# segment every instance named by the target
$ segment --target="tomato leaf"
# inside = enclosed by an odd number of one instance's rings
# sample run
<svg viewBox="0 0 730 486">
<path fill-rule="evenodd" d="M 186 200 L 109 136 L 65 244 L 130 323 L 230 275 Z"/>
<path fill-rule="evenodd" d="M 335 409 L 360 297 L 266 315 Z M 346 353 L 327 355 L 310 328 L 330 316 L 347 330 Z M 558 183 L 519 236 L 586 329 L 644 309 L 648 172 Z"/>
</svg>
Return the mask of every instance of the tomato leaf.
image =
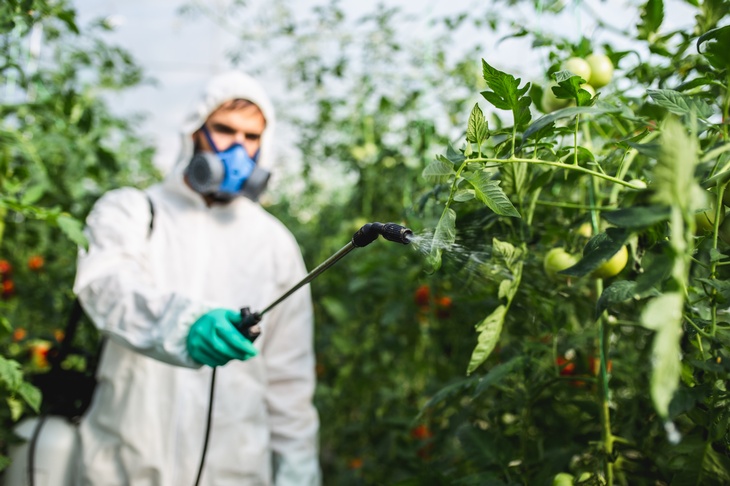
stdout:
<svg viewBox="0 0 730 486">
<path fill-rule="evenodd" d="M 499 109 L 513 111 L 514 125 L 517 127 L 521 127 L 529 122 L 531 118 L 529 107 L 532 101 L 529 96 L 526 96 L 530 87 L 530 82 L 520 88 L 521 79 L 496 69 L 491 66 L 484 60 L 482 59 L 483 75 L 488 87 L 493 91 L 481 91 L 482 96 L 494 106 Z"/>
<path fill-rule="evenodd" d="M 652 288 L 657 287 L 670 276 L 674 263 L 674 259 L 666 255 L 659 255 L 650 260 L 651 256 L 645 257 L 642 262 L 644 266 L 644 271 L 637 279 L 637 285 L 636 292 L 643 293 Z"/>
<path fill-rule="evenodd" d="M 730 484 L 730 460 L 713 449 L 711 441 L 704 440 L 699 437 L 694 437 L 690 441 L 686 441 L 685 445 L 688 452 L 682 468 L 672 479 L 672 485 L 681 486 L 690 486 L 702 484 Z"/>
<path fill-rule="evenodd" d="M 447 147 L 446 159 L 451 162 L 454 166 L 458 166 L 462 164 L 467 158 L 460 152 L 456 150 L 449 144 Z"/>
<path fill-rule="evenodd" d="M 641 21 L 637 26 L 638 34 L 637 38 L 645 40 L 650 38 L 652 34 L 657 33 L 664 19 L 664 5 L 663 0 L 648 0 L 641 10 Z"/>
<path fill-rule="evenodd" d="M 498 215 L 521 218 L 520 214 L 515 208 L 499 186 L 499 181 L 491 180 L 487 173 L 482 171 L 468 175 L 465 179 L 474 189 L 474 193 L 477 198 Z"/>
<path fill-rule="evenodd" d="M 652 346 L 652 359 L 653 367 L 650 390 L 656 411 L 663 418 L 667 418 L 669 405 L 675 391 L 678 387 L 681 371 L 681 351 L 680 342 L 682 331 L 681 327 L 684 298 L 680 292 L 668 292 L 650 301 L 641 312 L 641 324 L 646 328 L 656 331 Z"/>
<path fill-rule="evenodd" d="M 636 282 L 632 281 L 625 281 L 623 280 L 614 282 L 603 291 L 597 302 L 595 317 L 596 319 L 612 304 L 620 303 L 628 301 L 635 297 Z"/>
<path fill-rule="evenodd" d="M 640 299 L 649 295 L 658 296 L 659 292 L 655 289 L 651 289 L 647 292 L 639 293 L 637 282 L 622 280 L 614 282 L 603 291 L 597 303 L 596 308 L 595 318 L 598 319 L 602 313 L 613 305 L 626 302 L 635 299 Z"/>
<path fill-rule="evenodd" d="M 476 325 L 476 329 L 479 333 L 477 345 L 473 351 L 467 370 L 467 375 L 470 375 L 480 365 L 487 359 L 495 347 L 501 333 L 507 309 L 506 305 L 500 305 L 486 318 Z"/>
<path fill-rule="evenodd" d="M 504 242 L 494 238 L 492 246 L 492 259 L 503 263 L 511 273 L 511 277 L 503 280 L 499 287 L 499 298 L 506 299 L 506 305 L 501 305 L 475 327 L 479 334 L 477 345 L 473 351 L 467 371 L 469 375 L 490 356 L 499 338 L 507 311 L 520 285 L 522 273 L 524 249 L 516 247 L 508 242 Z"/>
<path fill-rule="evenodd" d="M 515 357 L 504 363 L 501 363 L 495 366 L 485 375 L 480 378 L 473 394 L 473 398 L 476 398 L 490 387 L 500 381 L 506 376 L 523 366 L 526 360 L 524 357 Z"/>
<path fill-rule="evenodd" d="M 6 402 L 10 411 L 10 416 L 13 421 L 18 421 L 22 415 L 24 409 L 23 402 L 15 397 L 11 396 L 6 398 Z"/>
<path fill-rule="evenodd" d="M 710 85 L 714 83 L 713 79 L 706 77 L 702 76 L 685 82 L 679 85 L 675 89 L 678 91 L 688 91 L 698 87 Z"/>
<path fill-rule="evenodd" d="M 441 265 L 441 259 L 443 251 L 448 249 L 454 244 L 455 240 L 456 232 L 455 228 L 456 214 L 452 208 L 445 208 L 435 230 L 431 244 L 431 248 L 427 260 L 434 270 L 438 270 Z"/>
<path fill-rule="evenodd" d="M 38 388 L 27 382 L 23 382 L 18 388 L 17 392 L 20 397 L 38 414 L 40 408 L 42 397 L 41 392 Z"/>
<path fill-rule="evenodd" d="M 705 102 L 697 98 L 684 95 L 678 91 L 665 89 L 651 89 L 646 91 L 657 105 L 667 109 L 670 112 L 677 115 L 684 116 L 694 113 L 702 119 L 707 119 L 714 113 L 713 109 Z"/>
<path fill-rule="evenodd" d="M 560 99 L 571 99 L 575 100 L 578 107 L 593 105 L 594 99 L 589 92 L 581 87 L 588 81 L 568 71 L 560 71 L 554 74 L 555 79 L 559 85 L 551 88 L 556 97 Z"/>
<path fill-rule="evenodd" d="M 659 205 L 653 205 L 651 206 L 639 206 L 602 213 L 602 218 L 614 225 L 619 227 L 636 229 L 645 228 L 669 219 L 670 215 L 670 207 Z"/>
<path fill-rule="evenodd" d="M 725 303 L 730 301 L 730 281 L 724 280 L 701 278 L 697 278 L 696 281 L 703 283 L 709 287 L 717 291 L 716 297 L 720 303 Z"/>
<path fill-rule="evenodd" d="M 713 248 L 711 248 L 710 251 L 710 262 L 714 263 L 728 258 L 728 256 L 724 254 Z"/>
<path fill-rule="evenodd" d="M 455 194 L 453 200 L 459 202 L 464 202 L 469 201 L 475 199 L 475 191 L 467 189 L 459 189 Z"/>
<path fill-rule="evenodd" d="M 443 156 L 439 155 L 436 160 L 434 160 L 427 165 L 422 172 L 423 177 L 429 180 L 437 182 L 444 182 L 448 177 L 456 174 L 456 173 L 451 162 Z"/>
<path fill-rule="evenodd" d="M 32 185 L 25 190 L 20 200 L 20 204 L 25 205 L 32 205 L 36 203 L 45 193 L 48 188 L 47 184 L 43 183 L 38 183 Z"/>
<path fill-rule="evenodd" d="M 0 383 L 5 383 L 8 390 L 15 392 L 22 382 L 22 373 L 20 369 L 20 365 L 16 360 L 7 359 L 0 355 Z"/>
<path fill-rule="evenodd" d="M 701 162 L 706 162 L 714 160 L 724 153 L 730 151 L 730 143 L 726 143 L 706 152 L 701 158 Z M 729 171 L 725 171 L 720 174 L 725 174 L 725 181 L 727 181 Z M 718 176 L 713 176 L 712 178 L 708 179 L 708 181 L 713 180 Z"/>
<path fill-rule="evenodd" d="M 629 141 L 624 144 L 634 149 L 641 154 L 649 157 L 655 159 L 659 158 L 661 153 L 661 145 L 655 142 L 653 143 L 646 143 L 644 144 L 632 142 Z"/>
<path fill-rule="evenodd" d="M 705 56 L 712 65 L 714 67 L 719 70 L 723 70 L 730 67 L 730 50 L 727 49 L 730 44 L 730 26 L 725 26 L 713 29 L 700 36 L 697 41 L 697 50 Z M 702 45 L 707 43 L 703 52 Z"/>
<path fill-rule="evenodd" d="M 463 378 L 442 388 L 429 399 L 422 408 L 418 416 L 420 418 L 424 411 L 437 405 L 442 402 L 462 393 L 464 391 L 474 386 L 479 380 L 477 377 L 466 377 L 468 378 Z"/>
<path fill-rule="evenodd" d="M 699 186 L 694 179 L 695 168 L 697 161 L 698 146 L 695 138 L 688 136 L 683 126 L 674 118 L 668 118 L 662 129 L 662 150 L 657 162 L 652 186 L 654 190 L 653 200 L 664 205 L 675 206 L 683 210 L 688 210 L 691 201 L 695 186 Z"/>
<path fill-rule="evenodd" d="M 593 237 L 585 246 L 583 256 L 581 260 L 573 266 L 559 272 L 559 274 L 570 276 L 579 277 L 587 275 L 607 261 L 625 245 L 631 233 L 627 229 L 621 228 L 608 228 L 605 233 L 600 233 Z"/>
<path fill-rule="evenodd" d="M 493 260 L 499 260 L 505 264 L 508 269 L 512 274 L 516 274 L 521 269 L 523 254 L 523 250 L 514 246 L 510 243 L 499 240 L 497 238 L 493 238 L 492 245 L 492 254 Z"/>
<path fill-rule="evenodd" d="M 466 136 L 467 142 L 476 143 L 479 147 L 489 137 L 488 129 L 488 123 L 481 109 L 478 104 L 475 104 L 469 118 Z"/>
<path fill-rule="evenodd" d="M 67 214 L 60 214 L 57 218 L 55 222 L 65 235 L 75 243 L 80 246 L 85 248 L 88 246 L 88 242 L 83 232 L 83 226 L 81 222 Z"/>
</svg>

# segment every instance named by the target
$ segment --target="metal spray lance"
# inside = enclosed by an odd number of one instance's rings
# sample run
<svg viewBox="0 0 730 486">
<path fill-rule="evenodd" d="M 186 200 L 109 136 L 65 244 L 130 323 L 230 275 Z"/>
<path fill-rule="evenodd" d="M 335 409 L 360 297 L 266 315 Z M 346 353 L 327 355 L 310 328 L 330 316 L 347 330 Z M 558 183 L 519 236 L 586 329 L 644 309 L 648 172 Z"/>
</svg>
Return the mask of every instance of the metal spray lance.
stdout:
<svg viewBox="0 0 730 486">
<path fill-rule="evenodd" d="M 414 233 L 409 229 L 394 223 L 382 223 L 374 222 L 363 225 L 353 236 L 350 242 L 314 269 L 298 283 L 276 300 L 260 312 L 251 312 L 249 307 L 244 307 L 240 310 L 242 319 L 237 328 L 244 336 L 252 342 L 261 334 L 261 328 L 259 323 L 265 314 L 300 288 L 313 280 L 354 249 L 365 247 L 377 239 L 380 234 L 389 241 L 405 244 L 409 244 Z"/>
</svg>

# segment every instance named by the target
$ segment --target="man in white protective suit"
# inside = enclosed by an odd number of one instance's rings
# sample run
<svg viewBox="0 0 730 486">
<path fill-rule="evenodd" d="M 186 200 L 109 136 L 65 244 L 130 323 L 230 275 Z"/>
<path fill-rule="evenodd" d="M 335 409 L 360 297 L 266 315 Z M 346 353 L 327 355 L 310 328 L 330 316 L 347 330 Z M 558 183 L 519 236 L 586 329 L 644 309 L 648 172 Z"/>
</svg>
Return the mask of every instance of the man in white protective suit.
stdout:
<svg viewBox="0 0 730 486">
<path fill-rule="evenodd" d="M 74 289 L 86 313 L 107 338 L 97 374 L 98 384 L 92 404 L 80 424 L 81 458 L 78 485 L 194 486 L 203 452 L 213 376 L 212 423 L 200 484 L 209 486 L 244 485 L 308 486 L 321 484 L 317 442 L 318 418 L 312 400 L 315 385 L 312 310 L 309 288 L 303 287 L 263 316 L 261 336 L 252 343 L 237 330 L 242 306 L 261 311 L 307 275 L 299 247 L 290 232 L 255 201 L 265 186 L 272 163 L 275 119 L 272 106 L 261 86 L 246 74 L 231 72 L 213 78 L 183 128 L 182 156 L 164 181 L 143 191 L 132 188 L 115 189 L 100 198 L 87 219 L 88 251 L 81 250 Z"/>
</svg>

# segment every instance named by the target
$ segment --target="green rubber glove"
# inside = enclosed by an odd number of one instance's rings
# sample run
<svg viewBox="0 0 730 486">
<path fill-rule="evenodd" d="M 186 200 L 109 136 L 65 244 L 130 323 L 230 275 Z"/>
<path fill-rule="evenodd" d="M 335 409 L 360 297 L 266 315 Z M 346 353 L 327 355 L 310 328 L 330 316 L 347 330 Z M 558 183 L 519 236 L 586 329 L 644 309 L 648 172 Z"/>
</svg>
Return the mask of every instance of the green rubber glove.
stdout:
<svg viewBox="0 0 730 486">
<path fill-rule="evenodd" d="M 234 325 L 241 322 L 240 313 L 227 309 L 215 309 L 200 317 L 191 327 L 186 342 L 188 352 L 192 359 L 200 363 L 213 367 L 223 365 L 233 359 L 244 360 L 256 356 L 258 352 L 254 345 L 237 330 Z"/>
</svg>

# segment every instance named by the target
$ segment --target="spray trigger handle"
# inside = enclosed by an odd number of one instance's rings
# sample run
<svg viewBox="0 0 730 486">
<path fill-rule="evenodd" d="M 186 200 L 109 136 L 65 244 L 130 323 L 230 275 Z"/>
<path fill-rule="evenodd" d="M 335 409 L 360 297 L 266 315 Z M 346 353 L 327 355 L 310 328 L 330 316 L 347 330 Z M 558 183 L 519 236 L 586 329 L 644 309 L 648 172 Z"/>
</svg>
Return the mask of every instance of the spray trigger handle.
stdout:
<svg viewBox="0 0 730 486">
<path fill-rule="evenodd" d="M 252 342 L 261 334 L 261 328 L 258 324 L 261 320 L 262 316 L 260 314 L 251 312 L 249 307 L 244 307 L 240 309 L 241 321 L 236 327 L 241 334 L 247 339 Z"/>
</svg>

